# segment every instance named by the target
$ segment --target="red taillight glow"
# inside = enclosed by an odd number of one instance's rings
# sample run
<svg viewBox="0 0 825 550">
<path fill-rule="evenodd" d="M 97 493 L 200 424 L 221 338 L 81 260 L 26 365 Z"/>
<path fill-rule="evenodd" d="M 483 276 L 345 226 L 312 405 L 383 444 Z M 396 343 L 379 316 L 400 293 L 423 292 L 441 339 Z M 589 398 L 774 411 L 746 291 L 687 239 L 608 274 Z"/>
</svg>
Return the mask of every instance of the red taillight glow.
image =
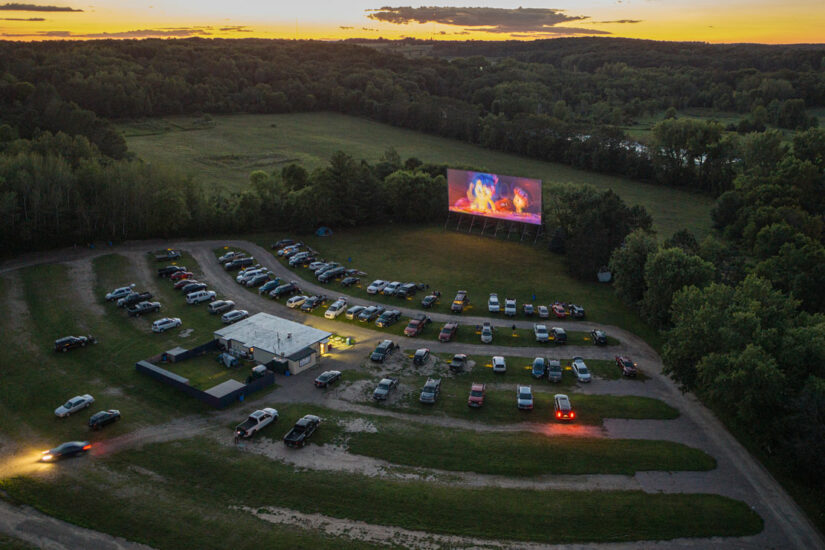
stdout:
<svg viewBox="0 0 825 550">
<path fill-rule="evenodd" d="M 575 418 L 575 413 L 571 411 L 570 414 L 570 418 Z"/>
<path fill-rule="evenodd" d="M 85 451 L 86 451 L 90 449 L 91 449 L 91 444 L 88 444 L 83 447 L 84 452 Z"/>
<path fill-rule="evenodd" d="M 561 418 L 562 413 L 559 411 L 558 410 L 556 414 L 557 418 Z"/>
</svg>

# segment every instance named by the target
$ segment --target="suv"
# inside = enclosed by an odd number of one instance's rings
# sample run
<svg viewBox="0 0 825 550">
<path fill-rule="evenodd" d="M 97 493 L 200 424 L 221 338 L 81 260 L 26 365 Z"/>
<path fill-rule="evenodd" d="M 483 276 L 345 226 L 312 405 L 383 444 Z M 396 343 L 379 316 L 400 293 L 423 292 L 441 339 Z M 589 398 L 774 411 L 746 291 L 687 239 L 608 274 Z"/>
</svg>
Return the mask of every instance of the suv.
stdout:
<svg viewBox="0 0 825 550">
<path fill-rule="evenodd" d="M 468 406 L 473 407 L 480 407 L 483 405 L 484 401 L 486 386 L 485 384 L 477 383 L 472 383 L 470 393 L 468 399 Z"/>
<path fill-rule="evenodd" d="M 221 314 L 226 312 L 234 308 L 235 304 L 232 300 L 218 300 L 209 304 L 208 308 L 207 308 L 210 314 Z"/>
<path fill-rule="evenodd" d="M 177 318 L 162 318 L 153 322 L 152 327 L 152 331 L 156 333 L 162 333 L 170 329 L 178 327 L 182 325 L 181 319 Z"/>
<path fill-rule="evenodd" d="M 418 285 L 415 283 L 405 283 L 400 286 L 396 292 L 396 296 L 400 298 L 405 298 L 414 296 L 418 290 Z"/>
<path fill-rule="evenodd" d="M 573 420 L 575 417 L 575 413 L 572 408 L 570 401 L 567 395 L 563 394 L 556 394 L 554 397 L 555 415 L 558 420 Z"/>
<path fill-rule="evenodd" d="M 615 356 L 615 360 L 617 364 L 621 371 L 622 375 L 630 377 L 636 377 L 637 373 L 637 364 L 632 361 L 631 359 L 625 356 Z"/>
<path fill-rule="evenodd" d="M 239 321 L 248 317 L 249 315 L 248 311 L 240 309 L 242 310 L 233 310 L 223 314 L 221 318 L 222 323 L 229 325 Z"/>
<path fill-rule="evenodd" d="M 382 362 L 393 353 L 396 348 L 395 343 L 391 340 L 383 340 L 376 348 L 372 353 L 370 357 L 371 360 L 377 362 Z"/>
<path fill-rule="evenodd" d="M 401 312 L 398 310 L 390 310 L 383 312 L 375 322 L 376 326 L 381 327 L 386 327 L 390 326 L 394 324 L 399 320 L 401 316 Z"/>
<path fill-rule="evenodd" d="M 358 320 L 361 322 L 369 322 L 374 320 L 380 316 L 384 312 L 385 308 L 382 306 L 370 306 L 361 311 L 361 312 L 358 316 Z"/>
<path fill-rule="evenodd" d="M 327 302 L 327 297 L 324 295 L 314 295 L 307 298 L 300 307 L 300 310 L 306 312 L 310 312 L 319 307 Z"/>
<path fill-rule="evenodd" d="M 398 378 L 383 378 L 379 383 L 373 393 L 373 399 L 377 401 L 386 400 L 388 397 L 390 391 L 395 388 L 398 384 Z"/>
<path fill-rule="evenodd" d="M 199 290 L 201 291 L 194 292 L 187 294 L 186 298 L 186 302 L 191 305 L 209 301 L 210 302 L 216 299 L 216 291 Z"/>
<path fill-rule="evenodd" d="M 489 321 L 485 321 L 482 326 L 480 338 L 482 343 L 488 344 L 492 343 L 493 339 L 493 329 L 491 324 Z"/>
<path fill-rule="evenodd" d="M 146 301 L 150 300 L 153 296 L 150 292 L 133 292 L 117 300 L 116 305 L 121 308 L 127 308 L 139 302 Z"/>
<path fill-rule="evenodd" d="M 455 313 L 461 313 L 469 304 L 469 300 L 468 296 L 467 291 L 463 290 L 459 290 L 456 295 L 451 305 L 451 311 Z"/>
<path fill-rule="evenodd" d="M 569 307 L 570 315 L 574 318 L 580 319 L 585 317 L 585 311 L 583 307 L 575 304 L 570 304 Z"/>
<path fill-rule="evenodd" d="M 321 283 L 327 283 L 334 279 L 336 279 L 344 276 L 345 271 L 345 267 L 336 267 L 325 271 L 320 274 L 317 278 Z"/>
<path fill-rule="evenodd" d="M 558 345 L 567 343 L 567 336 L 566 331 L 562 328 L 558 327 L 554 327 L 551 329 L 552 335 L 552 341 Z"/>
<path fill-rule="evenodd" d="M 184 272 L 187 271 L 187 268 L 183 266 L 170 265 L 165 267 L 157 269 L 158 276 L 163 278 L 171 276 L 171 275 L 180 271 Z"/>
<path fill-rule="evenodd" d="M 421 392 L 419 401 L 423 403 L 434 403 L 436 400 L 440 392 L 441 379 L 428 378 Z"/>
<path fill-rule="evenodd" d="M 375 280 L 367 287 L 366 292 L 369 294 L 376 294 L 380 292 L 387 286 L 388 282 L 383 280 Z"/>
<path fill-rule="evenodd" d="M 283 296 L 293 295 L 294 294 L 300 292 L 300 290 L 296 284 L 292 282 L 281 285 L 272 290 L 269 294 L 270 297 L 277 299 Z"/>
<path fill-rule="evenodd" d="M 557 359 L 551 359 L 547 361 L 547 377 L 550 382 L 561 382 L 563 372 L 562 368 L 561 361 Z"/>
<path fill-rule="evenodd" d="M 506 316 L 513 317 L 517 314 L 516 299 L 505 299 L 505 305 L 504 312 Z"/>
<path fill-rule="evenodd" d="M 455 354 L 449 364 L 449 367 L 452 372 L 462 372 L 467 364 L 467 354 Z"/>
<path fill-rule="evenodd" d="M 500 374 L 506 373 L 506 363 L 504 357 L 500 356 L 492 356 L 492 369 L 494 373 L 502 373 Z"/>
<path fill-rule="evenodd" d="M 453 339 L 457 331 L 458 323 L 450 322 L 445 324 L 445 325 L 440 332 L 438 338 L 439 342 L 448 342 Z"/>
<path fill-rule="evenodd" d="M 367 308 L 361 305 L 356 305 L 351 307 L 347 310 L 345 314 L 345 318 L 349 320 L 353 320 L 357 319 L 361 312 Z"/>
<path fill-rule="evenodd" d="M 381 293 L 388 296 L 394 296 L 397 292 L 402 283 L 398 281 L 395 281 L 388 284 L 382 289 Z"/>
<path fill-rule="evenodd" d="M 340 297 L 328 307 L 324 315 L 325 318 L 330 319 L 335 319 L 340 315 L 345 312 L 347 302 L 346 298 Z"/>
<path fill-rule="evenodd" d="M 540 343 L 545 343 L 549 341 L 549 334 L 546 325 L 542 324 L 534 324 L 533 328 L 536 341 Z"/>
<path fill-rule="evenodd" d="M 429 294 L 422 299 L 421 304 L 422 308 L 428 309 L 434 306 L 438 302 L 440 295 L 439 291 L 436 291 Z"/>
<path fill-rule="evenodd" d="M 536 357 L 532 364 L 532 376 L 538 379 L 542 378 L 546 375 L 547 365 L 545 359 L 541 357 Z"/>
<path fill-rule="evenodd" d="M 593 329 L 590 334 L 592 338 L 595 345 L 607 345 L 607 334 L 602 330 L 597 329 Z"/>
<path fill-rule="evenodd" d="M 415 351 L 413 358 L 413 364 L 418 366 L 423 365 L 427 362 L 430 356 L 430 350 L 427 348 L 421 348 Z"/>
<path fill-rule="evenodd" d="M 517 405 L 518 409 L 525 410 L 533 410 L 533 399 L 532 390 L 530 386 L 526 386 L 519 385 L 517 388 Z"/>
<path fill-rule="evenodd" d="M 82 336 L 77 337 L 73 336 L 69 336 L 58 339 L 54 343 L 55 352 L 66 352 L 73 348 L 84 347 L 89 343 L 93 343 L 94 341 L 92 337 Z"/>
<path fill-rule="evenodd" d="M 523 306 L 523 312 L 525 316 L 533 316 L 535 311 L 534 308 L 533 304 L 525 303 Z"/>
<path fill-rule="evenodd" d="M 121 298 L 130 294 L 134 285 L 131 285 L 118 288 L 106 294 L 105 297 L 106 301 L 112 301 L 117 300 Z"/>
<path fill-rule="evenodd" d="M 488 311 L 492 313 L 498 313 L 500 310 L 500 303 L 498 297 L 496 293 L 491 293 L 488 300 Z"/>
</svg>

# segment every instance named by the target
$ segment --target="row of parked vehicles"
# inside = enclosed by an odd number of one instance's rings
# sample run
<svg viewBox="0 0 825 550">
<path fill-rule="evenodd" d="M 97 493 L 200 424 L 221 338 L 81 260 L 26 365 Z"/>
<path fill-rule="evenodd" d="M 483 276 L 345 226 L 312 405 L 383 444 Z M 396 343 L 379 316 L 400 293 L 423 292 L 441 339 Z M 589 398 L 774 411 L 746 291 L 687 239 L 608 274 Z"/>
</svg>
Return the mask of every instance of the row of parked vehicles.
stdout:
<svg viewBox="0 0 825 550">
<path fill-rule="evenodd" d="M 235 441 L 237 442 L 242 439 L 248 439 L 268 425 L 277 421 L 279 417 L 278 411 L 273 408 L 265 408 L 252 412 L 246 420 L 235 428 Z M 320 426 L 321 420 L 317 415 L 305 415 L 297 421 L 293 427 L 283 437 L 284 444 L 288 447 L 302 447 L 307 443 L 309 438 L 317 429 Z"/>
<path fill-rule="evenodd" d="M 560 302 L 556 302 L 549 306 L 543 305 L 534 306 L 531 302 L 522 304 L 522 311 L 525 316 L 531 316 L 536 315 L 540 318 L 549 318 L 553 316 L 560 319 L 572 318 L 581 319 L 585 317 L 585 310 L 582 306 Z M 488 300 L 488 311 L 491 313 L 498 313 L 502 311 L 506 316 L 513 317 L 517 316 L 517 300 L 510 298 L 505 298 L 503 308 L 497 293 L 490 293 Z"/>
<path fill-rule="evenodd" d="M 63 459 L 82 455 L 91 450 L 92 444 L 88 441 L 69 441 L 41 453 L 40 462 L 55 462 Z M 80 411 L 88 409 L 96 401 L 90 393 L 73 397 L 55 409 L 54 413 L 57 418 L 66 418 Z M 100 410 L 89 417 L 87 424 L 90 430 L 98 430 L 121 419 L 121 413 L 118 409 Z"/>
<path fill-rule="evenodd" d="M 276 255 L 286 260 L 290 267 L 304 267 L 309 269 L 320 283 L 328 283 L 334 280 L 341 280 L 341 284 L 345 287 L 360 283 L 360 277 L 366 274 L 359 270 L 348 268 L 337 262 L 329 262 L 318 259 L 315 252 L 304 248 L 304 244 L 290 239 L 283 239 L 271 245 L 272 249 L 276 250 Z"/>
</svg>

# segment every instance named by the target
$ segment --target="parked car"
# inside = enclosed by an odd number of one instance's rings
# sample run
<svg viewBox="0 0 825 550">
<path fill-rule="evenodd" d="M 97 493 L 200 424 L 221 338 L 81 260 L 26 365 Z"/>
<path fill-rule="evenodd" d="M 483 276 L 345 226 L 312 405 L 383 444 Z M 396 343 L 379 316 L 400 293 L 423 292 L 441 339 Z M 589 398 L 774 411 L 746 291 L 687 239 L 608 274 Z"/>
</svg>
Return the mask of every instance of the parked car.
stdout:
<svg viewBox="0 0 825 550">
<path fill-rule="evenodd" d="M 563 304 L 558 303 L 554 303 L 551 308 L 554 315 L 558 318 L 563 319 L 568 317 L 568 312 Z"/>
<path fill-rule="evenodd" d="M 497 374 L 501 374 L 506 373 L 507 368 L 505 359 L 501 356 L 492 356 L 492 368 L 493 372 Z"/>
<path fill-rule="evenodd" d="M 299 288 L 294 282 L 290 282 L 281 285 L 277 287 L 269 293 L 270 297 L 277 299 L 283 296 L 287 296 L 295 294 L 301 291 Z"/>
<path fill-rule="evenodd" d="M 500 312 L 500 303 L 498 297 L 496 293 L 490 293 L 488 300 L 488 311 L 492 313 L 496 313 Z"/>
<path fill-rule="evenodd" d="M 334 319 L 345 312 L 347 304 L 347 299 L 343 297 L 339 298 L 328 307 L 324 315 L 325 318 L 330 319 Z"/>
<path fill-rule="evenodd" d="M 289 246 L 295 244 L 294 240 L 289 238 L 285 238 L 280 240 L 275 243 L 274 242 L 271 246 L 272 249 L 279 250 L 287 246 Z"/>
<path fill-rule="evenodd" d="M 54 345 L 55 352 L 66 352 L 72 349 L 85 346 L 90 343 L 94 343 L 94 338 L 90 336 L 67 336 L 55 340 Z"/>
<path fill-rule="evenodd" d="M 222 264 L 224 264 L 236 258 L 245 255 L 241 252 L 232 251 L 228 251 L 219 257 L 217 261 Z"/>
<path fill-rule="evenodd" d="M 266 272 L 266 268 L 256 267 L 256 268 L 245 270 L 240 271 L 236 277 L 236 282 L 243 285 L 247 285 L 245 284 L 254 277 L 262 273 Z"/>
<path fill-rule="evenodd" d="M 467 364 L 467 354 L 455 354 L 449 364 L 449 367 L 452 372 L 462 372 L 465 368 Z"/>
<path fill-rule="evenodd" d="M 235 307 L 235 303 L 230 300 L 217 300 L 210 303 L 207 308 L 210 314 L 222 314 L 231 310 Z"/>
<path fill-rule="evenodd" d="M 254 257 L 239 257 L 241 258 L 236 258 L 224 264 L 224 269 L 228 271 L 232 271 L 251 266 L 255 263 Z"/>
<path fill-rule="evenodd" d="M 177 250 L 168 249 L 163 251 L 159 252 L 154 255 L 156 261 L 166 261 L 178 259 L 181 257 L 181 252 Z"/>
<path fill-rule="evenodd" d="M 537 308 L 538 316 L 543 319 L 547 319 L 550 315 L 549 310 L 546 305 L 539 305 Z"/>
<path fill-rule="evenodd" d="M 476 383 L 472 383 L 468 399 L 468 406 L 473 407 L 481 407 L 483 404 L 486 391 L 486 385 L 482 383 Z"/>
<path fill-rule="evenodd" d="M 414 296 L 417 292 L 419 288 L 418 284 L 409 282 L 401 285 L 396 292 L 396 297 L 402 298 L 406 298 Z"/>
<path fill-rule="evenodd" d="M 367 307 L 359 313 L 358 320 L 361 322 L 370 322 L 374 320 L 384 312 L 385 308 L 382 306 L 370 306 Z"/>
<path fill-rule="evenodd" d="M 289 256 L 298 252 L 303 245 L 300 243 L 293 243 L 293 244 L 285 246 L 281 248 L 277 251 L 277 256 L 280 256 L 288 258 Z"/>
<path fill-rule="evenodd" d="M 447 322 L 441 330 L 437 339 L 441 342 L 447 342 L 451 341 L 454 337 L 457 331 L 458 323 L 454 322 Z"/>
<path fill-rule="evenodd" d="M 421 334 L 421 333 L 427 325 L 431 323 L 431 318 L 423 314 L 418 314 L 411 318 L 404 330 L 404 335 L 410 337 L 415 337 Z"/>
<path fill-rule="evenodd" d="M 323 283 L 327 283 L 335 279 L 340 278 L 344 276 L 345 268 L 343 267 L 337 267 L 324 271 L 318 278 L 319 282 Z"/>
<path fill-rule="evenodd" d="M 117 300 L 117 306 L 123 308 L 127 308 L 133 305 L 143 301 L 148 301 L 153 297 L 152 293 L 148 292 L 133 292 L 128 295 Z"/>
<path fill-rule="evenodd" d="M 162 333 L 167 330 L 181 326 L 182 322 L 180 318 L 170 318 L 166 317 L 155 321 L 152 325 L 152 331 L 156 333 Z"/>
<path fill-rule="evenodd" d="M 191 305 L 199 304 L 205 302 L 210 302 L 216 299 L 216 292 L 209 290 L 198 290 L 200 291 L 193 292 L 186 295 L 186 302 Z"/>
<path fill-rule="evenodd" d="M 429 294 L 422 299 L 421 304 L 423 308 L 428 309 L 432 307 L 439 301 L 440 295 L 439 291 L 436 291 Z"/>
<path fill-rule="evenodd" d="M 545 343 L 549 341 L 549 334 L 546 325 L 542 324 L 534 324 L 533 328 L 536 341 L 540 343 Z"/>
<path fill-rule="evenodd" d="M 486 321 L 482 325 L 480 338 L 482 343 L 488 344 L 492 343 L 493 339 L 493 328 L 490 322 Z"/>
<path fill-rule="evenodd" d="M 399 382 L 398 378 L 383 378 L 379 383 L 373 393 L 373 400 L 379 401 L 386 400 L 388 397 L 390 392 L 397 387 Z"/>
<path fill-rule="evenodd" d="M 414 353 L 413 360 L 413 364 L 419 366 L 424 365 L 429 360 L 430 354 L 430 350 L 427 348 L 420 348 Z"/>
<path fill-rule="evenodd" d="M 317 274 L 316 272 L 322 268 L 328 266 L 329 264 L 325 262 L 316 260 L 316 261 L 310 263 L 307 267 L 307 268 L 315 274 Z"/>
<path fill-rule="evenodd" d="M 91 416 L 88 422 L 89 428 L 93 430 L 98 430 L 121 419 L 121 414 L 119 410 L 113 409 L 101 411 Z"/>
<path fill-rule="evenodd" d="M 324 295 L 315 295 L 308 298 L 300 307 L 301 311 L 310 312 L 326 303 L 328 298 Z"/>
<path fill-rule="evenodd" d="M 389 283 L 382 289 L 381 293 L 387 296 L 394 296 L 397 292 L 398 288 L 403 284 L 398 281 L 394 281 Z"/>
<path fill-rule="evenodd" d="M 361 305 L 356 305 L 351 307 L 346 311 L 345 316 L 346 319 L 351 320 L 357 319 L 361 312 L 367 308 Z"/>
<path fill-rule="evenodd" d="M 257 410 L 250 414 L 247 419 L 236 427 L 234 432 L 237 439 L 246 439 L 251 437 L 266 426 L 278 420 L 279 414 L 277 410 L 273 408 L 266 408 Z"/>
<path fill-rule="evenodd" d="M 161 303 L 156 301 L 154 302 L 142 301 L 127 309 L 128 316 L 133 317 L 138 317 L 145 314 L 159 311 L 161 308 Z"/>
<path fill-rule="evenodd" d="M 533 410 L 533 398 L 531 386 L 517 385 L 517 408 L 521 410 Z"/>
<path fill-rule="evenodd" d="M 468 294 L 466 290 L 459 290 L 456 295 L 451 305 L 451 311 L 455 313 L 462 313 L 465 308 L 469 305 L 469 299 Z"/>
<path fill-rule="evenodd" d="M 583 358 L 581 357 L 574 357 L 571 365 L 573 373 L 577 378 L 578 382 L 586 383 L 591 382 L 592 378 L 590 373 Z"/>
<path fill-rule="evenodd" d="M 390 326 L 394 324 L 399 320 L 401 316 L 401 312 L 398 310 L 387 310 L 382 313 L 375 322 L 376 326 L 381 327 L 386 327 Z"/>
<path fill-rule="evenodd" d="M 248 311 L 243 309 L 239 310 L 233 310 L 223 314 L 221 318 L 222 323 L 229 325 L 239 321 L 248 317 L 249 315 Z"/>
<path fill-rule="evenodd" d="M 259 295 L 267 294 L 276 288 L 281 284 L 281 279 L 276 277 L 275 279 L 271 279 L 263 283 L 258 289 Z"/>
<path fill-rule="evenodd" d="M 47 451 L 43 451 L 39 461 L 52 462 L 59 460 L 84 454 L 90 450 L 92 446 L 89 441 L 69 441 Z"/>
<path fill-rule="evenodd" d="M 531 373 L 533 377 L 539 379 L 545 376 L 546 374 L 547 365 L 545 359 L 541 357 L 537 357 L 533 360 Z"/>
<path fill-rule="evenodd" d="M 309 297 L 305 295 L 296 295 L 298 296 L 293 296 L 286 301 L 286 306 L 291 309 L 296 309 L 300 307 Z"/>
<path fill-rule="evenodd" d="M 556 394 L 554 397 L 554 405 L 556 418 L 562 420 L 571 420 L 575 419 L 575 412 L 574 412 L 568 396 L 564 394 Z"/>
<path fill-rule="evenodd" d="M 199 283 L 199 281 L 192 279 L 180 279 L 182 280 L 175 281 L 173 285 L 173 289 L 177 290 L 181 290 L 188 285 L 193 284 Z"/>
<path fill-rule="evenodd" d="M 558 327 L 553 327 L 551 330 L 551 339 L 555 344 L 559 345 L 567 343 L 567 335 L 565 329 Z"/>
<path fill-rule="evenodd" d="M 525 316 L 533 316 L 535 311 L 534 310 L 533 304 L 524 303 L 523 308 L 523 312 Z"/>
<path fill-rule="evenodd" d="M 561 361 L 557 359 L 551 359 L 547 361 L 547 374 L 549 382 L 562 382 L 563 371 Z"/>
<path fill-rule="evenodd" d="M 105 295 L 106 301 L 113 301 L 121 298 L 131 293 L 134 286 L 134 284 L 130 284 L 132 285 L 117 288 L 110 292 Z"/>
<path fill-rule="evenodd" d="M 182 271 L 187 271 L 187 268 L 183 266 L 170 265 L 158 269 L 157 273 L 159 277 L 167 278 L 173 274 Z"/>
<path fill-rule="evenodd" d="M 357 284 L 361 281 L 359 277 L 352 276 L 348 276 L 341 280 L 341 285 L 344 287 L 349 287 L 353 285 Z"/>
<path fill-rule="evenodd" d="M 309 438 L 317 429 L 321 423 L 321 419 L 317 416 L 313 415 L 306 415 L 300 419 L 288 433 L 284 437 L 284 442 L 287 447 L 303 447 Z"/>
<path fill-rule="evenodd" d="M 394 352 L 397 347 L 392 340 L 387 339 L 379 343 L 375 350 L 374 350 L 370 356 L 370 360 L 377 362 L 383 362 Z"/>
<path fill-rule="evenodd" d="M 590 332 L 592 338 L 595 345 L 606 345 L 608 341 L 607 334 L 603 330 L 595 329 Z"/>
<path fill-rule="evenodd" d="M 63 404 L 56 408 L 54 412 L 57 417 L 64 418 L 82 409 L 87 408 L 96 401 L 90 394 L 86 394 L 73 397 Z"/>
<path fill-rule="evenodd" d="M 191 283 L 182 287 L 181 291 L 184 295 L 205 290 L 209 287 L 205 283 L 195 282 L 196 283 Z"/>
<path fill-rule="evenodd" d="M 388 282 L 383 280 L 375 280 L 368 286 L 366 292 L 369 294 L 376 294 L 380 292 L 387 286 Z"/>
<path fill-rule="evenodd" d="M 177 281 L 183 279 L 187 279 L 192 278 L 194 274 L 190 271 L 177 271 L 169 275 L 169 279 L 173 281 Z"/>
<path fill-rule="evenodd" d="M 514 317 L 517 313 L 517 307 L 516 300 L 512 299 L 505 299 L 505 305 L 504 312 L 506 316 L 510 317 Z"/>
<path fill-rule="evenodd" d="M 623 376 L 632 377 L 637 377 L 637 364 L 632 361 L 629 357 L 625 356 L 615 356 L 615 360 L 617 364 L 620 369 Z"/>
<path fill-rule="evenodd" d="M 581 319 L 585 317 L 585 310 L 582 306 L 571 304 L 569 307 L 570 316 L 577 319 Z"/>
<path fill-rule="evenodd" d="M 441 379 L 428 378 L 420 394 L 419 401 L 423 403 L 435 403 L 440 392 Z"/>
<path fill-rule="evenodd" d="M 268 272 L 264 272 L 255 275 L 249 278 L 245 278 L 244 285 L 251 288 L 259 287 L 270 281 L 270 275 Z"/>
<path fill-rule="evenodd" d="M 329 371 L 325 371 L 315 379 L 314 383 L 317 388 L 325 388 L 333 384 L 341 379 L 342 375 L 341 371 L 333 370 Z"/>
</svg>

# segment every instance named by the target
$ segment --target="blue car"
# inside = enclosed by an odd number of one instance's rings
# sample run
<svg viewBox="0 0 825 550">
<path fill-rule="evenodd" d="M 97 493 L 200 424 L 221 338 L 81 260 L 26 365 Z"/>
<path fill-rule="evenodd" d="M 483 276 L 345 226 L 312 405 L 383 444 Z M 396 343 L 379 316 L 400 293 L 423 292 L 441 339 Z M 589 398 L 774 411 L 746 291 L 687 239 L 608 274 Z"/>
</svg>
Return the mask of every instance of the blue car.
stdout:
<svg viewBox="0 0 825 550">
<path fill-rule="evenodd" d="M 280 278 L 276 278 L 265 283 L 259 287 L 259 294 L 267 293 L 273 290 L 281 284 Z"/>
</svg>

